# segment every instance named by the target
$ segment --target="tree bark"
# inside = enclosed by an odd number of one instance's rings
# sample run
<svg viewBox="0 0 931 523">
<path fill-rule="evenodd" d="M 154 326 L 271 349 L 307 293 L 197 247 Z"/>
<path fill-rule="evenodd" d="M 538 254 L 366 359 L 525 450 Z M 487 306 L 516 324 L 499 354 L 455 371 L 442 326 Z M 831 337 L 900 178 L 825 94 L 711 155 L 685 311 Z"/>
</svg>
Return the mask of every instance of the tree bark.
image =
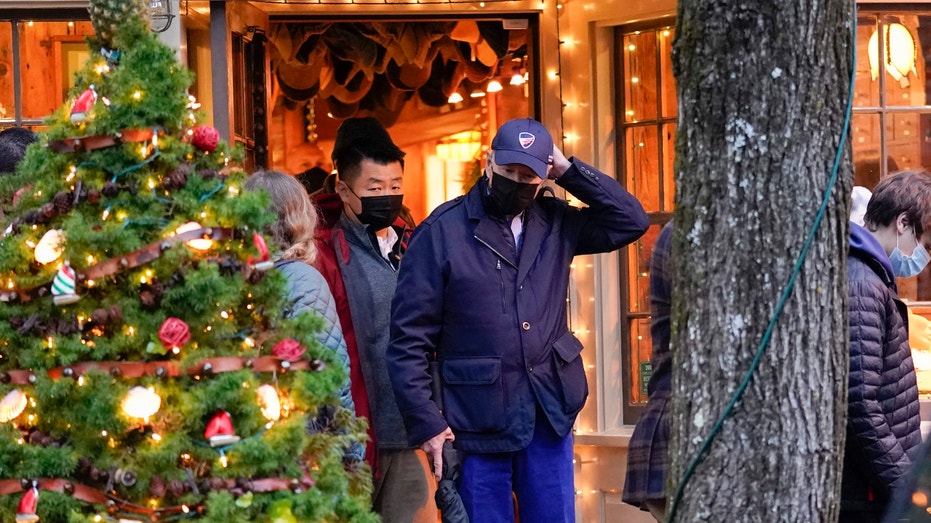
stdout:
<svg viewBox="0 0 931 523">
<path fill-rule="evenodd" d="M 854 2 L 847 0 L 680 0 L 673 60 L 679 100 L 673 278 L 672 351 L 674 356 L 672 437 L 670 445 L 670 503 L 687 470 L 746 375 L 759 348 L 821 205 L 841 142 L 852 67 Z M 846 418 L 848 359 L 847 253 L 849 198 L 852 181 L 849 141 L 845 141 L 838 179 L 812 245 L 750 383 L 684 487 L 672 521 L 749 522 L 824 522 L 837 520 Z"/>
</svg>

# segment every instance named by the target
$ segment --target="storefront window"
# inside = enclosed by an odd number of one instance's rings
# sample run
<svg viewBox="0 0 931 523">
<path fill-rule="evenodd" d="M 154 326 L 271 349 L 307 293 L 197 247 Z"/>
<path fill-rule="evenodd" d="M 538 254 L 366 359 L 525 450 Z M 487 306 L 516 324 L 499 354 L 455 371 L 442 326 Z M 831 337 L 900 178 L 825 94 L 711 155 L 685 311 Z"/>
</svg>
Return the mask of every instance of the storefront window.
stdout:
<svg viewBox="0 0 931 523">
<path fill-rule="evenodd" d="M 74 74 L 88 58 L 89 53 L 84 36 L 92 35 L 93 31 L 85 10 L 64 10 L 53 12 L 43 13 L 43 19 L 22 17 L 12 17 L 0 21 L 0 127 L 16 125 L 36 127 L 65 101 L 68 91 L 73 85 Z"/>
<path fill-rule="evenodd" d="M 624 141 L 623 156 L 620 161 L 629 190 L 641 200 L 651 217 L 651 229 L 642 239 L 630 247 L 621 262 L 622 312 L 628 330 L 622 339 L 622 354 L 617 359 L 606 354 L 604 363 L 606 369 L 618 369 L 621 380 L 605 380 L 623 385 L 604 384 L 605 393 L 621 399 L 620 408 L 624 424 L 634 424 L 647 398 L 646 387 L 651 371 L 649 364 L 651 353 L 649 298 L 649 259 L 654 241 L 661 227 L 670 219 L 674 206 L 674 182 L 673 173 L 676 97 L 675 85 L 670 65 L 672 34 L 668 28 L 633 31 L 617 30 L 619 85 L 624 85 L 618 116 Z M 931 84 L 926 65 L 931 59 L 931 11 L 878 12 L 860 11 L 856 38 L 857 54 L 851 136 L 856 184 L 872 189 L 880 178 L 901 169 L 916 168 L 931 170 Z M 898 279 L 899 294 L 912 305 L 912 312 L 931 318 L 931 275 L 927 269 L 918 278 Z M 915 354 L 919 372 L 931 373 L 931 355 Z M 926 383 L 918 387 L 931 392 L 930 373 Z M 606 405 L 605 419 L 612 419 L 611 405 Z"/>
<path fill-rule="evenodd" d="M 927 78 L 927 63 L 931 58 L 931 11 L 909 11 L 905 12 L 862 12 L 858 18 L 857 46 L 858 56 L 854 96 L 855 104 L 852 122 L 852 144 L 856 184 L 872 189 L 881 177 L 901 169 L 920 168 L 931 170 L 931 105 L 929 99 L 931 84 Z M 926 269 L 918 278 L 898 279 L 899 295 L 910 302 L 931 302 L 931 277 Z"/>
<path fill-rule="evenodd" d="M 610 370 L 603 390 L 612 398 L 622 398 L 621 402 L 605 401 L 605 417 L 607 428 L 634 423 L 647 397 L 646 385 L 652 372 L 650 363 L 651 349 L 649 293 L 649 261 L 655 239 L 663 225 L 671 218 L 674 202 L 674 179 L 673 165 L 677 110 L 675 84 L 670 60 L 673 32 L 670 26 L 637 30 L 618 29 L 616 36 L 619 78 L 619 84 L 624 86 L 619 118 L 624 143 L 619 161 L 627 189 L 641 201 L 651 218 L 651 226 L 647 234 L 626 249 L 621 256 L 622 291 L 621 324 L 627 328 L 622 340 L 622 355 L 607 355 L 603 367 Z"/>
</svg>

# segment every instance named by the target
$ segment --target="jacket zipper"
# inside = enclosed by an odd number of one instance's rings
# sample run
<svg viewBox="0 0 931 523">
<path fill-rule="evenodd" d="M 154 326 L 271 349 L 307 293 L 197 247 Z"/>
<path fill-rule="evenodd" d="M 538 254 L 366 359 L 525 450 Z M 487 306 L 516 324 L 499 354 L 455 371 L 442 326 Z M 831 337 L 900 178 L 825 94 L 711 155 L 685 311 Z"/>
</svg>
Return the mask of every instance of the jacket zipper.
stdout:
<svg viewBox="0 0 931 523">
<path fill-rule="evenodd" d="M 504 276 L 502 271 L 501 260 L 497 258 L 496 264 L 496 268 L 498 272 L 501 289 L 501 297 L 502 313 L 506 313 L 506 306 L 505 287 Z"/>
<path fill-rule="evenodd" d="M 507 259 L 507 258 L 494 248 L 483 240 L 477 236 L 473 236 L 476 240 L 485 246 L 489 249 L 496 255 L 499 257 L 499 262 L 503 260 L 511 266 L 517 269 L 518 267 Z"/>
<path fill-rule="evenodd" d="M 499 252 L 477 236 L 474 236 L 475 239 L 493 252 L 498 258 L 496 261 L 496 270 L 498 271 L 501 290 L 501 297 L 502 313 L 507 313 L 506 305 L 505 284 L 501 261 L 502 259 L 507 263 L 516 269 L 517 267 Z"/>
</svg>

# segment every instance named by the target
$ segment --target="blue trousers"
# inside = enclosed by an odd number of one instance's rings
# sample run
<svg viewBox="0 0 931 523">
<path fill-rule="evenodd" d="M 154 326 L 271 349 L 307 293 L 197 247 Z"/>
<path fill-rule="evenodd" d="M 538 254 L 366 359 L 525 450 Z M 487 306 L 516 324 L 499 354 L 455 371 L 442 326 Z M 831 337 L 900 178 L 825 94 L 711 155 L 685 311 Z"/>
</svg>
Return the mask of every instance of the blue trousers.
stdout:
<svg viewBox="0 0 931 523">
<path fill-rule="evenodd" d="M 514 507 L 512 492 L 516 495 L 520 523 L 575 523 L 575 503 L 572 434 L 559 438 L 543 414 L 538 411 L 534 435 L 530 444 L 522 450 L 513 452 L 480 454 L 468 452 L 463 460 L 458 489 L 471 521 L 483 523 L 514 523 Z"/>
</svg>

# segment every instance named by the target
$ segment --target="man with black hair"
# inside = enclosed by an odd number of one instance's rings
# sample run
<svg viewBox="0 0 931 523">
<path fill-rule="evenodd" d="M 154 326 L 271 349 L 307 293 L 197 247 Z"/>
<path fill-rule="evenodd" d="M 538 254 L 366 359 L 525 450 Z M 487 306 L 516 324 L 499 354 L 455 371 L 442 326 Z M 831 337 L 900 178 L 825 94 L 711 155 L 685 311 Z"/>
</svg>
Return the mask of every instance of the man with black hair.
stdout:
<svg viewBox="0 0 931 523">
<path fill-rule="evenodd" d="M 323 188 L 325 181 L 329 174 L 326 170 L 318 166 L 314 166 L 294 176 L 303 186 L 308 194 L 312 194 Z"/>
<path fill-rule="evenodd" d="M 387 372 L 385 358 L 389 337 L 390 305 L 397 283 L 398 267 L 413 226 L 402 204 L 404 152 L 395 145 L 387 131 L 377 119 L 368 117 L 346 119 L 337 130 L 332 159 L 338 175 L 333 192 L 320 191 L 313 197 L 321 210 L 323 225 L 318 231 L 318 268 L 327 280 L 335 297 L 350 357 L 353 394 L 359 416 L 368 416 L 374 447 L 367 451 L 375 475 L 373 507 L 385 523 L 398 522 L 436 523 L 437 515 L 434 493 L 436 488 L 424 452 L 407 444 L 407 436 Z"/>
<path fill-rule="evenodd" d="M 28 129 L 19 127 L 11 127 L 0 132 L 0 174 L 9 173 L 13 173 L 18 163 L 24 157 L 27 146 L 38 140 L 36 133 Z"/>
</svg>

